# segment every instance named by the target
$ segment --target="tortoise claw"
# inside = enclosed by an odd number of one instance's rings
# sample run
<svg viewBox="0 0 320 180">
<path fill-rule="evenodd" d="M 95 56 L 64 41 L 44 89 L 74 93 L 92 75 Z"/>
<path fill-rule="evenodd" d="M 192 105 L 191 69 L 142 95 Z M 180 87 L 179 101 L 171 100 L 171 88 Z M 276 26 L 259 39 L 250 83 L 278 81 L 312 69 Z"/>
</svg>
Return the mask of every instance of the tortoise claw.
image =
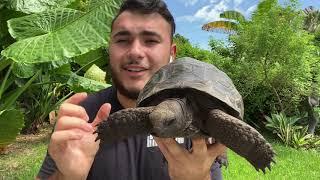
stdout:
<svg viewBox="0 0 320 180">
<path fill-rule="evenodd" d="M 270 171 L 271 171 L 271 167 L 269 163 L 267 166 L 267 167 L 269 170 Z"/>
</svg>

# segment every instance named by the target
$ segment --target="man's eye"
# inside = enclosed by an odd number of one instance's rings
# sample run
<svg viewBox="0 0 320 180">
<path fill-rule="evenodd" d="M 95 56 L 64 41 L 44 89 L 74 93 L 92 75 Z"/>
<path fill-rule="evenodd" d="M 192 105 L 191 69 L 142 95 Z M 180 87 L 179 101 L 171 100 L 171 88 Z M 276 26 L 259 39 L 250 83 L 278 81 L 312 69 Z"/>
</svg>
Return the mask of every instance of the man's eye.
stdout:
<svg viewBox="0 0 320 180">
<path fill-rule="evenodd" d="M 115 43 L 125 43 L 129 41 L 125 39 L 120 39 L 115 41 L 117 42 Z"/>
<path fill-rule="evenodd" d="M 157 40 L 149 39 L 151 40 L 148 40 L 144 41 L 148 44 L 156 44 L 160 42 Z"/>
</svg>

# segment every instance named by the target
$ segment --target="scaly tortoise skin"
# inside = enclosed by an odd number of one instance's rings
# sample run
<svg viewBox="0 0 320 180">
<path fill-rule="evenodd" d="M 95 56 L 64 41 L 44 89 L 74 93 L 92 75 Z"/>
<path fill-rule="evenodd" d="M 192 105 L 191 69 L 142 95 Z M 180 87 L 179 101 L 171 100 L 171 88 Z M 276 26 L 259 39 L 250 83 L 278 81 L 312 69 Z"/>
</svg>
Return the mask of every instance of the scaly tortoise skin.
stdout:
<svg viewBox="0 0 320 180">
<path fill-rule="evenodd" d="M 270 144 L 266 141 L 260 133 L 242 120 L 244 111 L 242 98 L 229 77 L 214 66 L 191 58 L 182 58 L 161 68 L 150 80 L 139 95 L 137 102 L 137 108 L 129 108 L 114 113 L 109 116 L 108 120 L 100 123 L 97 129 L 98 136 L 97 139 L 101 139 L 101 143 L 111 143 L 134 135 L 148 133 L 160 137 L 212 137 L 217 141 L 223 144 L 238 154 L 243 157 L 253 165 L 257 171 L 262 170 L 264 173 L 266 166 L 270 171 L 270 165 L 275 155 Z"/>
</svg>

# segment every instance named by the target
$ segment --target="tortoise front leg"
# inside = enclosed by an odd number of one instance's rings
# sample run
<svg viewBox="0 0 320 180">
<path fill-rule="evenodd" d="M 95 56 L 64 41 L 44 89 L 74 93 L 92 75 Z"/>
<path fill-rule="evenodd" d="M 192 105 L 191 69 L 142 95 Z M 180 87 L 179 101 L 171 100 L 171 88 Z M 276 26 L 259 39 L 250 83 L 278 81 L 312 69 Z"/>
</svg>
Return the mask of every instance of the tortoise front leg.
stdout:
<svg viewBox="0 0 320 180">
<path fill-rule="evenodd" d="M 149 120 L 149 115 L 154 109 L 153 105 L 152 107 L 148 107 L 130 108 L 118 111 L 110 115 L 108 119 L 100 123 L 95 133 L 98 133 L 98 136 L 96 140 L 100 140 L 104 143 L 111 143 L 116 141 L 121 140 L 134 135 L 146 133 L 150 133 L 151 129 L 152 129 L 152 125 Z"/>
<path fill-rule="evenodd" d="M 258 171 L 261 169 L 264 173 L 266 167 L 270 169 L 270 165 L 273 160 L 275 154 L 271 146 L 263 137 L 260 133 L 250 126 L 242 121 L 218 109 L 214 109 L 209 112 L 209 117 L 205 124 L 205 129 L 209 135 L 213 137 L 218 141 L 225 145 L 232 150 L 249 161 L 256 169 Z"/>
</svg>

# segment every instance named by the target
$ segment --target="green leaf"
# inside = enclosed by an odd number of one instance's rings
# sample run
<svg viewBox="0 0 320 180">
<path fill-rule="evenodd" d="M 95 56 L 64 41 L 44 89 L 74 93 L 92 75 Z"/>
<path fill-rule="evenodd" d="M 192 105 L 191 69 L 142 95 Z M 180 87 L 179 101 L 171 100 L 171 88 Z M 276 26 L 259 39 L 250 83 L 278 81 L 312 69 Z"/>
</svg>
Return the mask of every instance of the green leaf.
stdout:
<svg viewBox="0 0 320 180">
<path fill-rule="evenodd" d="M 0 55 L 0 72 L 8 66 L 10 65 L 12 61 L 8 59 L 7 59 L 4 57 Z"/>
<path fill-rule="evenodd" d="M 60 67 L 53 70 L 52 70 L 50 74 L 55 75 L 65 75 L 70 74 L 71 70 L 71 65 L 69 64 L 65 64 L 61 66 Z"/>
<path fill-rule="evenodd" d="M 105 79 L 106 77 L 106 72 L 105 72 L 99 68 L 99 67 L 94 64 L 87 70 L 87 71 L 84 75 L 84 77 L 89 79 L 97 81 L 102 83 L 106 83 Z"/>
<path fill-rule="evenodd" d="M 11 109 L 12 110 L 8 110 L 0 111 L 0 149 L 1 149 L 15 141 L 16 137 L 24 126 L 24 118 L 23 113 L 17 110 Z"/>
<path fill-rule="evenodd" d="M 39 13 L 48 10 L 61 7 L 65 7 L 74 1 L 76 0 L 9 0 L 6 5 L 7 8 L 10 9 L 23 12 L 27 14 L 35 13 Z"/>
<path fill-rule="evenodd" d="M 213 21 L 215 22 L 211 22 L 206 24 L 202 26 L 202 30 L 211 31 L 223 32 L 230 33 L 234 32 L 237 28 L 237 26 L 238 24 L 234 22 L 230 21 Z"/>
<path fill-rule="evenodd" d="M 0 109 L 7 109 L 12 106 L 13 106 L 16 101 L 19 97 L 32 83 L 41 73 L 41 70 L 38 70 L 33 77 L 29 79 L 27 83 L 21 87 L 17 89 L 9 96 L 4 98 L 4 101 L 0 100 L 5 103 L 1 104 L 0 105 Z"/>
<path fill-rule="evenodd" d="M 94 80 L 88 79 L 84 77 L 79 76 L 75 74 L 72 74 L 67 84 L 70 86 L 70 90 L 71 89 L 75 92 L 95 92 L 106 88 L 111 86 L 111 85 L 104 83 L 99 82 Z"/>
<path fill-rule="evenodd" d="M 19 17 L 24 15 L 25 14 L 21 13 L 4 8 L 0 10 L 0 51 L 8 46 L 14 42 L 10 35 L 8 31 L 7 21 L 10 19 Z"/>
<path fill-rule="evenodd" d="M 220 14 L 220 18 L 225 18 L 230 20 L 234 20 L 238 22 L 243 22 L 245 21 L 245 17 L 239 12 L 238 11 L 228 10 L 230 11 L 225 11 Z"/>
<path fill-rule="evenodd" d="M 2 55 L 12 59 L 17 62 L 34 63 L 53 61 L 58 61 L 65 58 L 70 58 L 87 53 L 88 52 L 103 46 L 107 46 L 109 40 L 110 26 L 113 18 L 119 7 L 120 1 L 115 0 L 111 0 L 106 2 L 102 2 L 98 4 L 90 11 L 76 18 L 71 22 L 60 28 L 54 30 L 46 34 L 36 36 L 21 40 L 13 44 L 3 51 L 2 50 Z M 50 27 L 55 27 L 54 22 L 62 20 L 61 16 L 55 20 L 57 21 L 52 21 Z"/>
<path fill-rule="evenodd" d="M 71 9 L 64 8 L 60 9 L 57 9 L 37 14 L 34 14 L 18 18 L 10 19 L 8 22 L 9 31 L 12 37 L 18 40 L 20 40 L 36 36 L 47 35 L 45 34 L 51 33 L 61 28 L 74 21 L 84 14 L 83 12 Z"/>
<path fill-rule="evenodd" d="M 36 68 L 34 64 L 18 63 L 14 62 L 13 64 L 13 68 L 12 71 L 14 74 L 16 76 L 20 78 L 29 78 L 33 76 L 36 71 Z"/>
<path fill-rule="evenodd" d="M 99 49 L 94 50 L 80 56 L 78 56 L 74 58 L 76 63 L 80 65 L 84 71 L 86 71 L 94 64 L 95 64 L 100 67 L 102 67 L 106 65 L 108 61 L 108 55 L 104 52 L 106 52 L 103 48 L 99 48 Z"/>
<path fill-rule="evenodd" d="M 7 2 L 7 0 L 3 0 L 1 1 L 0 2 L 0 8 L 1 10 L 4 6 L 5 8 L 5 6 Z"/>
</svg>

